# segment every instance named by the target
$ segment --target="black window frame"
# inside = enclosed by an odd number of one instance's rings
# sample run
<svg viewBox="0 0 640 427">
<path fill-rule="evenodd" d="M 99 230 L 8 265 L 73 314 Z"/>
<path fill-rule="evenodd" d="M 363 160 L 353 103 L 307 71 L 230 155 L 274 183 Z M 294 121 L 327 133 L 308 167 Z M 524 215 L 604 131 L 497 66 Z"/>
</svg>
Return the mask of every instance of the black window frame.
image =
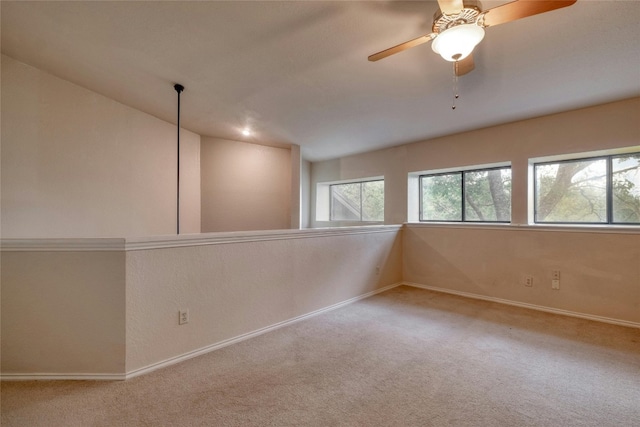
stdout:
<svg viewBox="0 0 640 427">
<path fill-rule="evenodd" d="M 512 168 L 510 164 L 504 166 L 498 166 L 483 168 L 478 168 L 458 170 L 454 170 L 446 172 L 430 173 L 422 174 L 418 176 L 419 204 L 419 222 L 432 223 L 440 223 L 447 222 L 460 223 L 505 224 L 511 224 L 511 202 L 510 205 L 510 219 L 507 221 L 491 220 L 493 221 L 473 220 L 466 219 L 465 179 L 465 174 L 472 173 L 507 169 L 511 172 Z M 423 217 L 424 212 L 423 211 L 423 178 L 427 177 L 444 176 L 446 175 L 460 175 L 461 183 L 461 220 L 455 220 L 425 219 Z"/>
<path fill-rule="evenodd" d="M 613 221 L 613 169 L 612 167 L 613 159 L 626 156 L 633 156 L 640 155 L 640 152 L 632 152 L 628 153 L 582 157 L 551 161 L 533 162 L 533 220 L 534 224 L 549 225 L 584 225 L 607 226 L 612 225 L 635 226 L 640 226 L 640 223 L 618 222 Z M 599 160 L 606 160 L 606 170 L 605 174 L 606 178 L 606 193 L 605 198 L 606 208 L 605 208 L 607 220 L 606 222 L 545 221 L 538 221 L 538 203 L 537 166 L 544 165 L 581 162 L 586 161 L 596 161 Z"/>
<path fill-rule="evenodd" d="M 383 211 L 383 218 L 380 220 L 367 220 L 363 219 L 362 199 L 363 189 L 363 184 L 374 182 L 382 182 L 384 187 L 384 178 L 379 179 L 370 179 L 359 181 L 336 182 L 336 183 L 329 184 L 329 221 L 340 222 L 355 222 L 376 223 L 380 223 L 384 222 L 384 208 Z M 349 185 L 351 184 L 359 184 L 360 199 L 359 214 L 359 219 L 335 219 L 333 216 L 334 212 L 333 187 L 338 186 L 345 185 Z"/>
</svg>

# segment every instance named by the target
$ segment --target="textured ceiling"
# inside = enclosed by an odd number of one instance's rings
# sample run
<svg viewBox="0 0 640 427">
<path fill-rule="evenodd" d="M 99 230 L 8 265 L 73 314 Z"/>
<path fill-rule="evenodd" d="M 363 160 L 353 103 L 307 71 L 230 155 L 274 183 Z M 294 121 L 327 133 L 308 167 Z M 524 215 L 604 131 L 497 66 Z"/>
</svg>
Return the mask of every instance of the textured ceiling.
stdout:
<svg viewBox="0 0 640 427">
<path fill-rule="evenodd" d="M 368 62 L 367 55 L 430 32 L 436 1 L 298 1 L 66 2 L 1 1 L 2 53 L 175 124 L 176 118 L 176 81 L 186 86 L 182 96 L 182 126 L 198 134 L 266 144 L 300 144 L 304 158 L 318 160 L 395 145 L 640 95 L 640 2 L 579 0 L 574 6 L 490 28 L 475 54 L 476 70 L 460 78 L 458 108 L 452 111 L 452 68 L 426 44 L 374 63 Z M 249 125 L 255 133 L 249 137 L 241 136 L 240 129 Z M 505 1 L 486 1 L 481 3 L 486 10 Z"/>
</svg>

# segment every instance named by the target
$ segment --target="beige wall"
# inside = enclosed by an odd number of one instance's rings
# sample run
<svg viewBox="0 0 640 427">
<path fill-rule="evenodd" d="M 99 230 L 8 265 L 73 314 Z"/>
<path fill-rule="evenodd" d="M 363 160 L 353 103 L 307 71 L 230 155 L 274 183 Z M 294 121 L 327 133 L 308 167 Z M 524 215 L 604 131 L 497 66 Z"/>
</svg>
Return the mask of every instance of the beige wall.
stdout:
<svg viewBox="0 0 640 427">
<path fill-rule="evenodd" d="M 84 376 L 119 376 L 125 371 L 125 256 L 123 251 L 39 251 L 3 251 L 1 255 L 2 292 L 1 307 L 1 322 L 2 374 L 70 374 L 80 378 Z"/>
<path fill-rule="evenodd" d="M 301 210 L 301 221 L 300 228 L 309 228 L 311 219 L 310 211 L 311 199 L 310 201 L 311 189 L 311 162 L 302 159 L 301 166 L 300 176 Z"/>
<path fill-rule="evenodd" d="M 133 239 L 19 239 L 2 241 L 2 295 L 1 315 L 2 378 L 124 378 L 125 374 L 136 375 L 256 332 L 400 282 L 402 273 L 401 232 L 399 227 L 378 227 L 365 229 L 286 230 L 278 231 L 221 233 Z M 177 314 L 182 308 L 190 311 L 190 323 L 179 326 Z"/>
<path fill-rule="evenodd" d="M 495 227 L 408 224 L 403 231 L 403 278 L 405 282 L 548 308 L 640 324 L 640 230 L 633 232 L 580 229 L 573 230 L 525 227 Z M 553 270 L 560 270 L 560 290 L 553 290 L 551 284 Z M 524 286 L 523 275 L 532 275 L 533 287 Z"/>
<path fill-rule="evenodd" d="M 640 145 L 640 97 L 628 100 L 541 117 L 391 148 L 312 164 L 311 173 L 311 226 L 316 227 L 336 224 L 315 221 L 315 191 L 317 183 L 385 175 L 385 224 L 399 224 L 407 221 L 407 174 L 412 172 L 495 163 L 508 161 L 512 162 L 512 223 L 517 224 L 527 224 L 527 178 L 529 158 L 601 150 Z"/>
<path fill-rule="evenodd" d="M 202 137 L 201 146 L 201 195 L 202 205 L 201 232 L 282 229 L 291 229 L 292 219 L 292 158 L 291 149 L 266 146 L 208 137 Z"/>
<path fill-rule="evenodd" d="M 237 241 L 222 234 L 215 233 L 221 244 L 164 249 L 127 251 L 127 371 L 131 373 L 184 354 L 309 313 L 401 281 L 401 236 L 397 227 L 367 231 L 347 230 L 320 232 L 312 230 L 240 234 L 236 233 Z M 178 310 L 189 308 L 191 321 L 186 325 L 178 326 Z"/>
<path fill-rule="evenodd" d="M 115 237 L 176 233 L 176 130 L 175 126 L 2 55 L 2 144 L 1 149 L 2 229 L 3 237 Z M 200 191 L 199 154 L 200 136 L 184 130 L 181 134 L 181 232 L 195 233 L 200 231 Z"/>
</svg>

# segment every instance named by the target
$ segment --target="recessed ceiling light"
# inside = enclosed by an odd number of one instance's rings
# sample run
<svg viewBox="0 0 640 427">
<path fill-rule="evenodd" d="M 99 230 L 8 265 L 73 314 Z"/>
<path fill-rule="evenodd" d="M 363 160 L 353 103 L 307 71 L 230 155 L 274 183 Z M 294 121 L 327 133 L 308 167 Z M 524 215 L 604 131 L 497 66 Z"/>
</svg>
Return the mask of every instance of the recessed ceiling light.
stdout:
<svg viewBox="0 0 640 427">
<path fill-rule="evenodd" d="M 245 136 L 250 136 L 251 134 L 251 132 L 249 128 L 245 128 L 242 130 L 242 134 Z"/>
</svg>

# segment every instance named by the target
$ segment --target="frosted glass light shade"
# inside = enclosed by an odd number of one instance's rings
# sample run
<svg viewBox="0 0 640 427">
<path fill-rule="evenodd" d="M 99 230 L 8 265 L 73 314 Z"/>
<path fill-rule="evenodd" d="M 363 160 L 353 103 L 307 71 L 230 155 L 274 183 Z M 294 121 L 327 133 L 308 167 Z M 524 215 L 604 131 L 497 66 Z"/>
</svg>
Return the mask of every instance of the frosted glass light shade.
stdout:
<svg viewBox="0 0 640 427">
<path fill-rule="evenodd" d="M 485 33 L 483 28 L 473 23 L 471 24 L 464 24 L 449 28 L 438 35 L 432 43 L 432 47 L 433 51 L 441 55 L 443 59 L 451 62 L 461 60 L 471 54 L 476 45 L 483 39 Z"/>
</svg>

